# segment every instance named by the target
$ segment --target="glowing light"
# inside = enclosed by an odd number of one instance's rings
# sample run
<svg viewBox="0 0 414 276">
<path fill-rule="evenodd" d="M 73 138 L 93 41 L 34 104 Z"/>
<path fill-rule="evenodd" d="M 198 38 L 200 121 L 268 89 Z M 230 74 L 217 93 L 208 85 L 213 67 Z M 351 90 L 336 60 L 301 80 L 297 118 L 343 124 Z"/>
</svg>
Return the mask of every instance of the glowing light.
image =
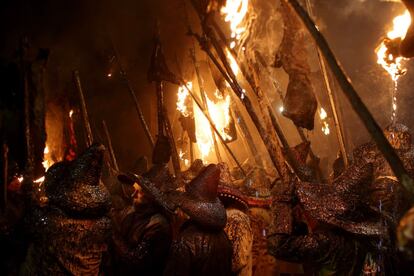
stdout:
<svg viewBox="0 0 414 276">
<path fill-rule="evenodd" d="M 237 76 L 240 70 L 238 65 L 236 61 L 230 51 L 227 50 L 227 57 L 230 63 L 230 66 L 234 74 L 235 75 Z"/>
<path fill-rule="evenodd" d="M 227 0 L 225 6 L 221 9 L 221 13 L 225 16 L 224 21 L 230 23 L 231 36 L 234 38 L 240 37 L 237 39 L 240 39 L 241 34 L 245 32 L 247 28 L 242 24 L 248 11 L 249 0 Z"/>
<path fill-rule="evenodd" d="M 329 135 L 330 134 L 330 130 L 329 125 L 325 120 L 323 123 L 322 130 L 322 131 L 325 135 Z"/>
<path fill-rule="evenodd" d="M 51 159 L 50 155 L 50 151 L 48 146 L 47 143 L 44 149 L 44 153 L 43 160 L 42 164 L 46 171 L 49 167 L 53 165 L 54 161 Z"/>
<path fill-rule="evenodd" d="M 189 95 L 189 93 L 185 86 L 183 85 L 178 88 L 178 92 L 177 95 L 178 99 L 176 104 L 177 108 L 177 109 L 184 117 L 188 117 L 190 114 L 189 110 L 187 107 L 186 102 Z M 188 82 L 186 86 L 190 89 L 192 89 L 192 82 Z"/>
<path fill-rule="evenodd" d="M 393 21 L 393 29 L 387 33 L 387 36 L 376 49 L 376 53 L 378 58 L 377 63 L 381 65 L 390 75 L 393 81 L 396 82 L 400 76 L 406 72 L 402 65 L 402 61 L 406 59 L 398 55 L 398 52 L 392 51 L 391 47 L 394 41 L 398 39 L 404 39 L 406 35 L 408 28 L 411 23 L 411 19 L 410 14 L 407 10 L 404 14 L 396 17 Z"/>
<path fill-rule="evenodd" d="M 38 179 L 33 181 L 34 183 L 39 184 L 44 182 L 45 178 L 43 175 L 42 177 L 41 177 Z"/>
<path fill-rule="evenodd" d="M 231 140 L 232 138 L 226 131 L 231 121 L 230 112 L 230 108 L 231 100 L 229 95 L 223 97 L 217 90 L 212 101 L 208 96 L 206 96 L 208 112 L 210 115 L 211 119 L 221 136 L 226 140 Z M 201 110 L 195 105 L 193 114 L 194 118 L 197 143 L 197 147 L 203 161 L 209 156 L 213 149 L 214 143 L 211 126 L 210 123 Z M 177 103 L 177 110 L 179 110 L 183 116 L 191 116 L 187 106 L 189 98 L 189 94 L 185 87 L 179 87 L 177 95 L 178 96 Z M 181 150 L 179 154 L 181 160 L 185 162 L 186 165 L 190 162 L 186 159 L 183 160 L 184 154 Z M 187 85 L 191 89 L 192 85 Z"/>
<path fill-rule="evenodd" d="M 231 140 L 232 138 L 231 136 L 226 133 L 226 129 L 229 125 L 231 120 L 230 113 L 230 96 L 228 95 L 224 98 L 216 93 L 216 99 L 218 99 L 219 100 L 215 103 L 212 101 L 207 97 L 207 102 L 212 121 L 213 121 L 218 131 L 224 139 L 225 140 Z"/>
<path fill-rule="evenodd" d="M 284 106 L 280 106 L 279 108 L 279 112 L 282 113 L 283 113 L 284 109 Z"/>
<path fill-rule="evenodd" d="M 69 112 L 69 117 L 72 118 L 74 112 L 75 111 L 71 110 Z"/>
<path fill-rule="evenodd" d="M 376 49 L 377 57 L 378 57 L 377 62 L 379 64 L 389 73 L 394 83 L 394 87 L 392 99 L 392 110 L 391 121 L 395 122 L 397 115 L 397 97 L 396 97 L 398 89 L 398 79 L 407 72 L 402 63 L 406 59 L 400 56 L 398 49 L 400 41 L 404 39 L 406 35 L 408 29 L 411 23 L 411 18 L 410 14 L 407 9 L 404 14 L 396 17 L 393 20 L 393 29 L 387 33 L 387 36 Z"/>
<path fill-rule="evenodd" d="M 327 121 L 328 115 L 324 108 L 321 107 L 319 114 L 319 116 L 322 122 L 322 131 L 324 134 L 325 135 L 329 135 L 330 133 L 330 127 L 328 122 Z"/>
<path fill-rule="evenodd" d="M 17 178 L 20 183 L 22 183 L 24 179 L 24 178 L 25 177 L 21 176 Z"/>
<path fill-rule="evenodd" d="M 321 108 L 320 113 L 320 118 L 321 120 L 325 120 L 327 118 L 327 114 L 325 110 L 323 109 L 325 108 Z"/>
<path fill-rule="evenodd" d="M 108 73 L 107 76 L 109 78 L 113 77 L 112 76 L 112 73 Z"/>
</svg>

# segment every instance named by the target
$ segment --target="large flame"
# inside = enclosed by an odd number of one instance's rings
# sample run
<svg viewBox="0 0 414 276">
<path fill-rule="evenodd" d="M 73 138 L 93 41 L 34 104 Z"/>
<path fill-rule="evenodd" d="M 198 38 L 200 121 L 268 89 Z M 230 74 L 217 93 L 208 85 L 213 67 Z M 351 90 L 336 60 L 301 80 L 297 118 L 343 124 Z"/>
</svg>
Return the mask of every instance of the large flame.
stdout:
<svg viewBox="0 0 414 276">
<path fill-rule="evenodd" d="M 230 24 L 231 36 L 233 40 L 231 41 L 230 46 L 233 49 L 236 45 L 236 40 L 240 40 L 243 34 L 246 30 L 245 24 L 243 22 L 248 11 L 249 0 L 227 0 L 225 6 L 221 8 L 221 12 L 224 16 L 225 22 L 229 22 Z"/>
<path fill-rule="evenodd" d="M 232 138 L 226 131 L 231 121 L 230 112 L 230 105 L 231 103 L 229 94 L 226 97 L 220 96 L 217 90 L 213 101 L 206 96 L 208 112 L 214 125 L 224 140 L 231 140 Z M 201 160 L 206 160 L 212 151 L 213 151 L 214 141 L 212 134 L 213 133 L 209 122 L 201 110 L 195 105 L 194 110 L 195 129 L 197 141 L 197 146 Z M 177 109 L 183 116 L 188 117 L 190 113 L 187 106 L 190 94 L 183 85 L 178 89 L 177 98 Z M 187 83 L 188 88 L 192 89 L 192 82 Z M 183 157 L 184 155 L 181 150 L 180 158 L 184 161 Z"/>
<path fill-rule="evenodd" d="M 396 53 L 392 51 L 391 46 L 393 41 L 400 40 L 404 39 L 406 35 L 408 29 L 411 23 L 411 18 L 410 14 L 408 10 L 402 15 L 398 16 L 394 18 L 393 23 L 393 29 L 387 33 L 387 36 L 377 48 L 376 51 L 378 59 L 377 58 L 377 63 L 381 65 L 390 75 L 393 81 L 396 82 L 400 76 L 404 74 L 405 70 L 402 65 L 403 57 L 398 56 L 398 52 Z"/>
</svg>

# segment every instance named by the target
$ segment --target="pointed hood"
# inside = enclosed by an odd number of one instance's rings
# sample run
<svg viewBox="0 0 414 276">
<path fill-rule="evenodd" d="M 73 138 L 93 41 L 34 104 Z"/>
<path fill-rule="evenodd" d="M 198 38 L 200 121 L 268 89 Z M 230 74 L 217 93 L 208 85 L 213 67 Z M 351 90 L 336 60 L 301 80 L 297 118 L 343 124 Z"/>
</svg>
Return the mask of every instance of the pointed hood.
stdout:
<svg viewBox="0 0 414 276">
<path fill-rule="evenodd" d="M 100 180 L 102 170 L 105 147 L 100 144 L 94 144 L 75 160 L 59 162 L 53 165 L 46 173 L 44 182 L 46 194 L 49 199 L 50 204 L 58 207 L 68 213 L 89 215 L 100 214 L 107 211 L 110 205 L 109 194 L 106 188 Z"/>
<path fill-rule="evenodd" d="M 297 189 L 297 193 L 300 203 L 304 208 L 314 219 L 340 228 L 351 233 L 365 235 L 372 235 L 374 236 L 385 235 L 386 230 L 381 223 L 380 214 L 371 209 L 363 198 L 366 194 L 367 188 L 372 179 L 373 170 L 372 164 L 368 164 L 362 167 L 359 167 L 355 165 L 351 166 L 339 177 L 331 184 L 300 183 Z"/>
<path fill-rule="evenodd" d="M 213 230 L 222 230 L 227 222 L 226 212 L 224 206 L 219 199 L 217 193 L 220 176 L 220 170 L 217 165 L 211 164 L 202 170 L 199 175 L 186 186 L 186 192 L 172 195 L 174 201 L 179 202 L 179 206 L 185 213 L 189 215 L 191 221 L 205 228 Z"/>
</svg>

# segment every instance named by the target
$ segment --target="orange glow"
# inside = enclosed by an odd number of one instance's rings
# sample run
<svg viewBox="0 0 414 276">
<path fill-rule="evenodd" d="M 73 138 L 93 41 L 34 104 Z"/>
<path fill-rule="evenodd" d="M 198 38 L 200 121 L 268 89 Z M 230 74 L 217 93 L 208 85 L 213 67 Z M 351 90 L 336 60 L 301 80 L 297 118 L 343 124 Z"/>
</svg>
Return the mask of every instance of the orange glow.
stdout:
<svg viewBox="0 0 414 276">
<path fill-rule="evenodd" d="M 231 103 L 229 94 L 225 97 L 219 95 L 217 90 L 213 100 L 206 96 L 208 111 L 211 117 L 211 119 L 221 136 L 226 140 L 230 140 L 233 138 L 226 133 L 226 129 L 229 125 L 231 120 L 230 113 L 230 105 Z M 213 151 L 214 141 L 213 139 L 211 126 L 208 120 L 195 103 L 193 103 L 194 107 L 194 111 L 195 129 L 197 141 L 197 147 L 201 158 L 204 162 Z M 183 116 L 188 117 L 190 114 L 186 105 L 187 100 L 190 95 L 183 85 L 178 89 L 177 96 L 177 109 Z M 189 160 L 183 159 L 184 153 L 180 152 L 180 157 L 187 165 Z M 191 89 L 192 87 L 192 83 L 190 82 L 186 85 Z"/>
</svg>

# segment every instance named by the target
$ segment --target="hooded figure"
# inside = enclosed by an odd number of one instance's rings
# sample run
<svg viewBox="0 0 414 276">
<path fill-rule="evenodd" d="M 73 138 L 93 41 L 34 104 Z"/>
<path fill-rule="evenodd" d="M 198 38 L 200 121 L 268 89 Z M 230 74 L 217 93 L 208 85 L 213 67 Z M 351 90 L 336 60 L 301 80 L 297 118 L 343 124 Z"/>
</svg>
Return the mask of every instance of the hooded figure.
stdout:
<svg viewBox="0 0 414 276">
<path fill-rule="evenodd" d="M 363 271 L 373 273 L 377 275 L 399 275 L 399 265 L 396 255 L 394 231 L 397 222 L 407 208 L 404 197 L 405 191 L 393 175 L 391 170 L 382 155 L 373 143 L 367 143 L 357 148 L 354 152 L 354 163 L 335 179 L 331 185 L 311 183 L 293 183 L 289 190 L 275 189 L 274 194 L 275 201 L 274 207 L 272 230 L 268 238 L 269 251 L 276 257 L 290 261 L 301 262 L 326 273 L 335 273 L 335 275 L 357 275 Z M 397 124 L 387 128 L 384 132 L 390 142 L 404 163 L 410 173 L 413 168 L 409 130 L 402 125 Z M 300 211 L 294 215 L 293 208 Z"/>
<path fill-rule="evenodd" d="M 113 210 L 111 217 L 114 229 L 112 238 L 113 244 L 113 263 L 111 266 L 114 275 L 162 275 L 168 254 L 171 242 L 171 228 L 164 209 L 155 198 L 153 190 L 145 190 L 139 180 L 137 175 L 129 174 L 117 176 L 123 186 L 129 186 L 129 196 L 132 202 L 123 209 Z M 173 179 L 169 172 L 167 163 L 170 158 L 170 147 L 168 141 L 163 136 L 159 136 L 153 152 L 153 164 L 151 168 L 143 174 L 144 178 L 150 181 L 156 191 L 163 191 L 167 189 L 171 189 L 172 185 Z"/>
<path fill-rule="evenodd" d="M 222 276 L 232 275 L 231 268 L 232 249 L 231 244 L 223 230 L 226 224 L 226 211 L 223 205 L 217 197 L 217 187 L 219 182 L 220 170 L 217 165 L 209 165 L 192 181 L 187 185 L 185 193 L 177 193 L 170 195 L 170 199 L 178 204 L 180 208 L 190 218 L 180 228 L 178 235 L 172 245 L 168 262 L 164 275 L 170 276 L 171 275 L 195 275 L 202 276 L 213 275 Z"/>
<path fill-rule="evenodd" d="M 21 272 L 22 275 L 99 275 L 102 255 L 106 250 L 106 243 L 110 235 L 110 220 L 107 216 L 110 206 L 110 199 L 108 191 L 100 180 L 103 161 L 104 146 L 95 143 L 82 155 L 73 161 L 57 162 L 46 172 L 44 184 L 48 203 L 46 207 L 34 210 L 29 219 L 29 228 L 32 232 L 32 243 Z"/>
<path fill-rule="evenodd" d="M 251 226 L 250 219 L 247 213 L 248 211 L 248 205 L 244 198 L 243 194 L 239 190 L 232 186 L 229 169 L 226 163 L 220 163 L 219 166 L 221 170 L 220 183 L 218 190 L 219 196 L 225 207 L 226 208 L 227 222 L 224 230 L 232 244 L 233 251 L 232 260 L 232 270 L 236 275 L 243 276 L 252 276 L 252 258 L 253 232 Z"/>
<path fill-rule="evenodd" d="M 150 193 L 146 192 L 133 180 L 122 174 L 119 179 L 127 184 L 132 186 L 134 191 L 131 196 L 133 199 L 133 204 L 121 210 L 113 212 L 112 217 L 114 228 L 112 239 L 113 241 L 114 258 L 112 266 L 114 275 L 162 275 L 168 254 L 171 242 L 171 232 L 170 225 L 165 215 L 164 209 L 155 201 Z M 171 181 L 171 177 L 168 171 L 168 166 L 161 165 L 154 165 L 144 176 L 151 180 L 157 188 L 161 189 Z"/>
</svg>

